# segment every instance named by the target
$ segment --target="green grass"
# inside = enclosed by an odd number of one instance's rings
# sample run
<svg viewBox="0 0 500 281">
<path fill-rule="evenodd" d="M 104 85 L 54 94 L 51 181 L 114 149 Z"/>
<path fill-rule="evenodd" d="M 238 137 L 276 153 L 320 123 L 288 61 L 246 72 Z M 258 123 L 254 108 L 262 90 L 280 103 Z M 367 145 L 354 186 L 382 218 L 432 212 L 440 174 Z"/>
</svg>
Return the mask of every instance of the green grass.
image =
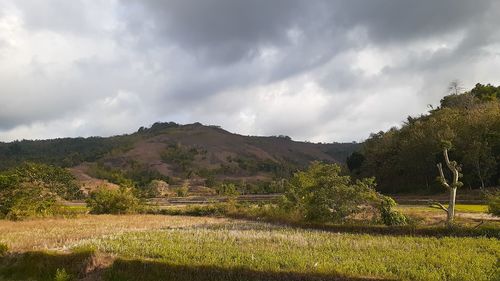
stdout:
<svg viewBox="0 0 500 281">
<path fill-rule="evenodd" d="M 488 209 L 488 205 L 483 205 L 463 204 L 457 204 L 455 207 L 456 212 L 469 213 L 487 213 Z M 440 213 L 444 212 L 440 209 L 436 208 L 434 208 L 424 205 L 399 205 L 398 204 L 397 209 L 402 210 L 406 210 L 423 211 Z M 448 204 L 444 204 L 445 207 L 448 207 Z"/>
<path fill-rule="evenodd" d="M 456 211 L 459 212 L 464 212 L 483 213 L 487 213 L 488 209 L 488 206 L 486 205 L 471 205 L 461 204 L 457 204 L 456 207 Z M 448 207 L 448 205 L 444 205 L 447 207 Z"/>
<path fill-rule="evenodd" d="M 500 254 L 500 244 L 495 238 L 438 238 L 382 236 L 333 233 L 309 230 L 300 230 L 257 223 L 235 223 L 223 227 L 178 229 L 146 232 L 130 233 L 109 238 L 93 240 L 87 244 L 99 251 L 118 256 L 123 259 L 122 264 L 135 263 L 131 261 L 147 261 L 140 264 L 142 268 L 169 268 L 173 267 L 180 268 L 204 269 L 209 268 L 229 272 L 233 270 L 262 273 L 287 274 L 306 274 L 324 276 L 369 277 L 403 280 L 491 280 L 495 277 L 500 277 L 497 267 Z M 121 278 L 130 274 L 126 268 L 117 264 L 109 273 L 110 278 Z M 140 277 L 129 277 L 122 280 L 156 280 L 154 275 L 149 278 L 147 274 Z"/>
<path fill-rule="evenodd" d="M 474 228 L 459 227 L 452 229 L 427 225 L 423 226 L 387 227 L 380 225 L 301 225 L 289 226 L 222 218 L 145 215 L 109 216 L 83 215 L 72 219 L 58 218 L 31 220 L 17 222 L 0 221 L 0 241 L 9 246 L 0 257 L 0 280 L 32 280 L 53 281 L 57 273 L 66 272 L 73 279 L 116 281 L 191 280 L 214 281 L 235 280 L 239 281 L 342 280 L 500 280 L 499 261 L 500 256 L 499 229 L 496 224 Z M 209 208 L 188 208 L 195 215 L 218 213 L 220 209 L 213 206 Z M 32 249 L 47 249 L 33 253 Z"/>
</svg>

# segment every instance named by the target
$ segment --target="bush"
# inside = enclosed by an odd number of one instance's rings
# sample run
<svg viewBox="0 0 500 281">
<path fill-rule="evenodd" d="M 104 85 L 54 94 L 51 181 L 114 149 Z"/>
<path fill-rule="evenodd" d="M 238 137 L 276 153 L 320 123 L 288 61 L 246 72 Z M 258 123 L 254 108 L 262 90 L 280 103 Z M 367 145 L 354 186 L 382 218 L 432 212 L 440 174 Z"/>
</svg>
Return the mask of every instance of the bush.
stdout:
<svg viewBox="0 0 500 281">
<path fill-rule="evenodd" d="M 315 162 L 306 171 L 302 171 L 295 174 L 288 184 L 281 207 L 288 210 L 301 213 L 304 220 L 308 221 L 323 222 L 343 222 L 349 217 L 363 211 L 363 206 L 372 205 L 378 201 L 379 195 L 374 188 L 375 184 L 374 179 L 370 178 L 352 182 L 351 177 L 341 175 L 341 167 L 336 164 L 326 164 Z"/>
<path fill-rule="evenodd" d="M 134 213 L 140 211 L 141 208 L 139 199 L 135 197 L 131 189 L 122 187 L 118 189 L 109 189 L 102 187 L 91 193 L 89 197 L 86 201 L 87 205 L 90 209 L 90 212 L 94 214 L 119 214 Z"/>
<path fill-rule="evenodd" d="M 71 280 L 71 276 L 67 273 L 65 269 L 57 269 L 56 272 L 54 280 L 57 281 L 67 281 Z"/>
<path fill-rule="evenodd" d="M 235 184 L 231 183 L 222 183 L 216 187 L 216 191 L 218 195 L 231 196 L 238 196 L 239 194 Z"/>
<path fill-rule="evenodd" d="M 41 217 L 53 215 L 58 205 L 57 202 L 57 196 L 41 186 L 29 183 L 23 183 L 16 187 L 1 193 L 0 214 L 10 220 L 18 220 L 30 217 Z"/>
<path fill-rule="evenodd" d="M 57 167 L 43 164 L 31 163 L 25 163 L 15 168 L 0 173 L 0 219 L 5 217 L 15 220 L 27 217 L 35 217 L 51 215 L 56 211 L 57 203 L 61 198 L 67 200 L 81 198 L 82 194 L 73 176 L 67 170 Z"/>
<path fill-rule="evenodd" d="M 178 197 L 187 197 L 188 195 L 189 187 L 188 189 L 188 184 L 186 183 L 184 184 L 180 187 L 176 189 L 176 193 Z"/>
<path fill-rule="evenodd" d="M 0 243 L 0 257 L 5 256 L 7 254 L 8 250 L 8 246 L 6 244 Z"/>
<path fill-rule="evenodd" d="M 491 193 L 487 194 L 486 199 L 487 197 L 488 212 L 493 215 L 498 216 L 500 216 L 500 190 L 498 190 Z"/>
<path fill-rule="evenodd" d="M 393 209 L 397 204 L 396 203 L 392 198 L 385 196 L 381 196 L 381 201 L 379 207 L 382 222 L 386 225 L 389 226 L 404 225 L 408 224 L 408 220 L 406 216 L 403 214 Z"/>
</svg>

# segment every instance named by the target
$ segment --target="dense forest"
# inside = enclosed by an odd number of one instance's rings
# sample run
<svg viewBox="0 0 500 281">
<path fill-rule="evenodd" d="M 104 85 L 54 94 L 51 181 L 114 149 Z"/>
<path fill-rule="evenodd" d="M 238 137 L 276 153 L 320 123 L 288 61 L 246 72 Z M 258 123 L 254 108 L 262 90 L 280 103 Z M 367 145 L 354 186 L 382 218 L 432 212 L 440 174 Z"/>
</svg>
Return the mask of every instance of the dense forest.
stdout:
<svg viewBox="0 0 500 281">
<path fill-rule="evenodd" d="M 409 117 L 400 128 L 392 128 L 386 132 L 381 132 L 373 134 L 365 141 L 360 152 L 353 153 L 347 160 L 348 167 L 355 176 L 376 176 L 379 190 L 390 193 L 407 192 L 435 192 L 442 191 L 442 187 L 436 180 L 438 173 L 435 163 L 442 162 L 442 146 L 444 142 L 451 144 L 450 157 L 461 165 L 462 180 L 465 188 L 474 189 L 498 185 L 500 178 L 500 87 L 478 84 L 470 91 L 462 92 L 456 84 L 451 88 L 452 93 L 441 100 L 439 107 L 433 108 L 426 114 L 416 117 Z"/>
</svg>

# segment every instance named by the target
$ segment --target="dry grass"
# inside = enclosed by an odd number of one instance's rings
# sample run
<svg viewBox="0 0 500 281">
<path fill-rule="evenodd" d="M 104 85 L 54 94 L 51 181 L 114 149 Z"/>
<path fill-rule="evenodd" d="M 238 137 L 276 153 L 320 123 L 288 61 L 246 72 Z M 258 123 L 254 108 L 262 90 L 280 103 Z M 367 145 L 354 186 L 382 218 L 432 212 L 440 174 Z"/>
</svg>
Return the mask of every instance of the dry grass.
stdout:
<svg viewBox="0 0 500 281">
<path fill-rule="evenodd" d="M 114 216 L 110 215 L 88 215 L 73 219 L 44 219 L 18 222 L 0 221 L 0 241 L 8 244 L 12 251 L 0 260 L 0 280 L 54 280 L 56 270 L 63 268 L 70 274 L 83 280 L 133 281 L 174 280 L 180 281 L 197 280 L 247 280 L 251 281 L 272 280 L 441 280 L 496 280 L 500 273 L 497 267 L 500 251 L 498 239 L 481 237 L 427 237 L 357 234 L 301 229 L 257 222 L 221 218 L 147 215 Z M 55 249 L 60 251 L 38 251 L 43 249 Z"/>
<path fill-rule="evenodd" d="M 224 223 L 228 220 L 226 219 L 203 217 L 163 216 L 149 215 L 124 215 L 120 216 L 106 215 L 92 216 L 88 215 L 72 219 L 54 218 L 30 220 L 17 222 L 0 220 L 0 243 L 6 243 L 10 250 L 18 252 L 25 251 L 61 248 L 64 249 L 65 247 L 86 239 L 93 238 L 104 237 L 111 234 L 115 235 L 130 232 L 153 230 L 170 229 L 219 224 Z"/>
</svg>

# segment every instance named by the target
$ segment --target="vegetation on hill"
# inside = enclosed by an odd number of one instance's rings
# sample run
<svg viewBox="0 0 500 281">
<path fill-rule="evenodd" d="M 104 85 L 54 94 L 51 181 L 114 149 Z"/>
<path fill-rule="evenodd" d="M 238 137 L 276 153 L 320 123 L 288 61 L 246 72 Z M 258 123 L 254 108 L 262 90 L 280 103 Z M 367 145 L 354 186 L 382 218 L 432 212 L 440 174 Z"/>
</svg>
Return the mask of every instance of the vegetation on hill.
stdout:
<svg viewBox="0 0 500 281">
<path fill-rule="evenodd" d="M 443 161 L 442 146 L 443 141 L 453 145 L 449 152 L 451 158 L 462 164 L 460 168 L 463 176 L 461 180 L 464 184 L 464 188 L 481 188 L 498 185 L 500 178 L 500 87 L 477 84 L 472 90 L 464 93 L 454 93 L 443 98 L 438 108 L 430 110 L 428 114 L 417 117 L 408 117 L 407 121 L 399 128 L 393 128 L 387 131 L 373 134 L 364 143 L 360 152 L 355 152 L 348 158 L 347 163 L 353 175 L 360 176 L 376 176 L 379 190 L 392 193 L 403 192 L 435 192 L 443 190 L 436 178 L 439 174 L 435 164 Z"/>
<path fill-rule="evenodd" d="M 199 123 L 181 125 L 171 122 L 164 123 L 158 122 L 148 128 L 142 127 L 133 134 L 110 137 L 70 138 L 32 141 L 26 140 L 9 143 L 0 143 L 0 171 L 9 169 L 28 161 L 64 167 L 78 167 L 82 165 L 87 168 L 79 171 L 91 177 L 107 180 L 115 184 L 138 188 L 144 195 L 148 195 L 147 188 L 153 180 L 161 180 L 178 187 L 191 179 L 195 184 L 213 187 L 227 183 L 235 184 L 241 193 L 269 193 L 275 190 L 272 181 L 290 177 L 297 170 L 306 167 L 311 161 L 318 160 L 333 163 L 342 163 L 348 155 L 360 146 L 355 143 L 316 144 L 303 142 L 296 142 L 285 136 L 262 137 L 244 136 L 230 133 L 216 126 L 205 126 Z"/>
</svg>

